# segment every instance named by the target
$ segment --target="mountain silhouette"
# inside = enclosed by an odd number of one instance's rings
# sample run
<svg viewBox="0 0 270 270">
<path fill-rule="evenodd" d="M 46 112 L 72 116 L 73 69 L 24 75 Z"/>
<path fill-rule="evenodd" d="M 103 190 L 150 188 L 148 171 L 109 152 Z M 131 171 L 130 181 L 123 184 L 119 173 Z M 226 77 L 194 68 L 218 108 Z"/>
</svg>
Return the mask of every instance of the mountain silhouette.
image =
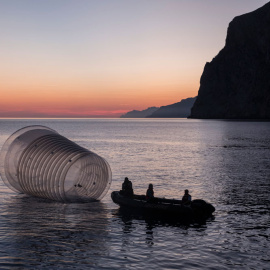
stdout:
<svg viewBox="0 0 270 270">
<path fill-rule="evenodd" d="M 191 110 L 190 118 L 211 119 L 270 119 L 270 1 L 266 5 L 254 11 L 234 18 L 228 28 L 225 47 L 219 53 L 210 63 L 206 63 L 200 82 L 198 97 Z"/>
<path fill-rule="evenodd" d="M 181 100 L 180 102 L 165 106 L 160 107 L 159 109 L 154 112 L 149 116 L 147 117 L 152 118 L 186 118 L 190 115 L 191 111 L 191 109 L 196 99 L 196 97 L 192 98 L 189 98 Z"/>
<path fill-rule="evenodd" d="M 144 118 L 150 115 L 154 112 L 160 108 L 157 107 L 150 107 L 150 108 L 140 111 L 139 110 L 135 110 L 128 112 L 125 114 L 119 117 L 122 118 Z"/>
</svg>

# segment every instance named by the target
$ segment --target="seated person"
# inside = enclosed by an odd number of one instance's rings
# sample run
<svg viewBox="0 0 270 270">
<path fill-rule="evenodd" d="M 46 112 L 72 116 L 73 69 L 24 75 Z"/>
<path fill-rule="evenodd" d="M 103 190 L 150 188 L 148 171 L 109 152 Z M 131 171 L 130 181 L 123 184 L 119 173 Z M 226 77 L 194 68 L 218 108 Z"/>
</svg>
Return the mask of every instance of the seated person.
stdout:
<svg viewBox="0 0 270 270">
<path fill-rule="evenodd" d="M 189 190 L 186 189 L 185 192 L 184 196 L 182 198 L 182 205 L 189 205 L 191 202 L 192 198 L 190 194 L 189 195 Z"/>
<path fill-rule="evenodd" d="M 134 196 L 133 195 L 133 191 L 132 182 L 127 178 L 129 177 L 125 177 L 125 179 L 123 183 L 122 184 L 122 189 L 120 193 L 125 196 L 130 197 Z"/>
<path fill-rule="evenodd" d="M 153 201 L 154 199 L 154 194 L 153 185 L 151 184 L 150 183 L 146 193 L 146 200 L 149 201 Z"/>
</svg>

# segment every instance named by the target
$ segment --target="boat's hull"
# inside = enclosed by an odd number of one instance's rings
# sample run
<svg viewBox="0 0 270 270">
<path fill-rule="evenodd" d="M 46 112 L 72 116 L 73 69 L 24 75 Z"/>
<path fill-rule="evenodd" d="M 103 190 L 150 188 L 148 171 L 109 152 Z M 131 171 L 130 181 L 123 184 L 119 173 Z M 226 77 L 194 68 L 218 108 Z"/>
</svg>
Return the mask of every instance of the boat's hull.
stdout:
<svg viewBox="0 0 270 270">
<path fill-rule="evenodd" d="M 173 200 L 161 199 L 156 198 L 154 202 L 148 202 L 145 200 L 145 196 L 141 196 L 135 195 L 132 197 L 128 197 L 121 195 L 121 193 L 117 191 L 111 192 L 111 197 L 114 203 L 118 204 L 119 206 L 130 210 L 134 209 L 145 212 L 150 214 L 154 214 L 159 215 L 163 217 L 168 216 L 175 218 L 206 218 L 212 215 L 215 209 L 212 205 L 202 200 L 196 200 L 192 202 L 190 206 L 181 205 L 181 201 L 177 200 Z"/>
</svg>

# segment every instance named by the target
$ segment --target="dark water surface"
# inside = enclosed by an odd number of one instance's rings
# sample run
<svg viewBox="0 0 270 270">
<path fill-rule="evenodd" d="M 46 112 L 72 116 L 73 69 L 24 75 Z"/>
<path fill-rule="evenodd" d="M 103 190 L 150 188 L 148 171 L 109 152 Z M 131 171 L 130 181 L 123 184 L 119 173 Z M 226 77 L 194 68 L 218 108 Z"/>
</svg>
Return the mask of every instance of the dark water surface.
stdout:
<svg viewBox="0 0 270 270">
<path fill-rule="evenodd" d="M 131 120 L 121 119 L 113 120 L 99 119 L 87 120 L 0 120 L 0 147 L 10 134 L 27 125 L 40 124 L 54 129 L 66 137 L 104 157 L 110 164 L 113 175 L 113 181 L 111 189 L 101 202 L 82 204 L 64 204 L 31 197 L 11 191 L 0 181 L 0 269 L 163 269 L 270 269 L 270 122 L 258 122 L 207 121 L 178 119 Z M 119 190 L 125 175 L 131 179 L 136 193 L 145 193 L 148 183 L 153 182 L 156 196 L 171 198 L 181 198 L 184 189 L 188 188 L 194 198 L 202 198 L 212 203 L 216 208 L 215 217 L 202 224 L 176 224 L 154 221 L 132 215 L 123 214 L 110 199 L 110 191 Z"/>
</svg>

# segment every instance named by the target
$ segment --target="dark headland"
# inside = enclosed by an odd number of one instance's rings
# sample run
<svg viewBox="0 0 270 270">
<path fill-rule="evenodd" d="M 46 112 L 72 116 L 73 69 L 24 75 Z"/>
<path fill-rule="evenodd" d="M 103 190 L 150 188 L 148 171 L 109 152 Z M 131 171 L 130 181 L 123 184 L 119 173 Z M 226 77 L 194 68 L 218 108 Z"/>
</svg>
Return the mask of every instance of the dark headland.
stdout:
<svg viewBox="0 0 270 270">
<path fill-rule="evenodd" d="M 150 108 L 141 111 L 137 110 L 135 110 L 128 112 L 125 114 L 119 117 L 122 118 L 143 118 L 147 117 L 153 113 L 160 108 L 156 107 L 148 107 Z"/>
<path fill-rule="evenodd" d="M 186 118 L 190 115 L 191 109 L 196 99 L 196 97 L 192 98 L 182 99 L 181 101 L 170 105 L 164 106 L 161 107 L 150 115 L 147 117 L 152 118 Z"/>
<path fill-rule="evenodd" d="M 225 47 L 219 53 L 210 63 L 206 63 L 200 82 L 200 86 L 197 99 L 194 104 L 191 110 L 190 118 L 209 119 L 270 119 L 270 2 L 262 7 L 250 13 L 239 16 L 233 19 L 228 28 Z"/>
<path fill-rule="evenodd" d="M 196 97 L 192 98 L 183 99 L 179 102 L 170 105 L 158 107 L 151 107 L 145 110 L 140 111 L 136 110 L 135 110 L 128 112 L 120 117 L 121 118 L 186 118 L 190 115 L 191 111 L 191 109 L 196 99 Z"/>
</svg>

